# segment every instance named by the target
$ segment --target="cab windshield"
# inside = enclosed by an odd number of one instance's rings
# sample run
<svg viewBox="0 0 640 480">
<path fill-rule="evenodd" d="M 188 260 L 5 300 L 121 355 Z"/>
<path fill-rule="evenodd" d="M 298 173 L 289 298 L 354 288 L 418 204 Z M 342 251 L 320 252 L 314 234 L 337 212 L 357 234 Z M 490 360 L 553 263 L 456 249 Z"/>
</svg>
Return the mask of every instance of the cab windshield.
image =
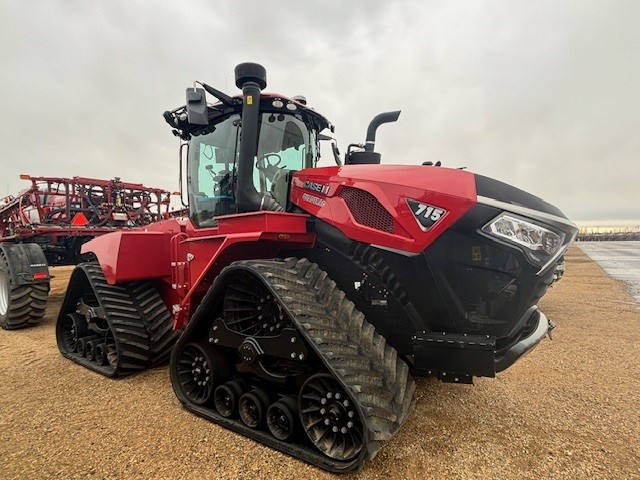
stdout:
<svg viewBox="0 0 640 480">
<path fill-rule="evenodd" d="M 233 114 L 217 123 L 214 130 L 208 134 L 191 137 L 188 156 L 188 180 L 190 215 L 195 224 L 200 227 L 211 227 L 217 224 L 215 217 L 236 213 L 235 196 L 237 168 L 241 131 L 239 115 Z M 301 115 L 296 115 L 277 113 L 263 113 L 260 117 L 259 142 L 253 165 L 253 183 L 258 192 L 274 196 L 279 203 L 285 207 L 288 198 L 290 172 L 314 166 L 317 160 L 317 138 L 315 130 L 307 126 Z"/>
</svg>

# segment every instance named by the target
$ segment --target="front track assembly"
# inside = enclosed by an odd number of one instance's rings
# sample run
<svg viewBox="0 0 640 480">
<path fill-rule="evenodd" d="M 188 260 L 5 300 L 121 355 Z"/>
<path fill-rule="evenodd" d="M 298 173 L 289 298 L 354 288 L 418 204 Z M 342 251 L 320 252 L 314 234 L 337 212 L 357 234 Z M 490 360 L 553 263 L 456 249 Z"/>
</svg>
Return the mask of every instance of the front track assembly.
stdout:
<svg viewBox="0 0 640 480">
<path fill-rule="evenodd" d="M 64 356 L 92 370 L 109 377 L 123 376 L 167 361 L 178 334 L 172 330 L 172 319 L 155 286 L 149 282 L 133 282 L 109 286 L 98 263 L 84 263 L 78 265 L 72 274 L 65 298 L 56 324 L 56 336 L 59 349 Z"/>
<path fill-rule="evenodd" d="M 304 259 L 236 261 L 222 271 L 192 318 L 171 356 L 170 373 L 174 391 L 186 408 L 217 423 L 291 455 L 330 471 L 343 472 L 355 469 L 378 452 L 381 442 L 391 437 L 403 423 L 410 409 L 415 386 L 406 365 L 373 327 L 318 266 Z"/>
</svg>

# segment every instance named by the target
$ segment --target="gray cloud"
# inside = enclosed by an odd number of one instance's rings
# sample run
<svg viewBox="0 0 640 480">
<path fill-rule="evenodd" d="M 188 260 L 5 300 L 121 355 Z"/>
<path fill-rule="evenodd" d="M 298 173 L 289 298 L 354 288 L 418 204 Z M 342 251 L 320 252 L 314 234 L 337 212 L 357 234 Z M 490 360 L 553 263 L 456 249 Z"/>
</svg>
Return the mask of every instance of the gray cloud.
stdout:
<svg viewBox="0 0 640 480">
<path fill-rule="evenodd" d="M 336 124 L 340 145 L 362 140 L 369 119 L 382 110 L 403 109 L 399 123 L 380 128 L 378 145 L 385 163 L 420 163 L 425 160 L 441 160 L 448 166 L 463 166 L 521 187 L 554 203 L 575 219 L 640 219 L 640 169 L 638 165 L 640 113 L 640 35 L 635 24 L 640 8 L 635 1 L 503 2 L 340 1 L 311 2 L 149 2 L 45 1 L 15 2 L 1 0 L 0 85 L 4 100 L 0 144 L 0 196 L 23 188 L 18 174 L 117 177 L 175 190 L 177 186 L 177 145 L 160 114 L 183 103 L 184 88 L 197 78 L 234 94 L 233 67 L 241 61 L 256 61 L 268 67 L 269 91 L 304 95 Z"/>
</svg>

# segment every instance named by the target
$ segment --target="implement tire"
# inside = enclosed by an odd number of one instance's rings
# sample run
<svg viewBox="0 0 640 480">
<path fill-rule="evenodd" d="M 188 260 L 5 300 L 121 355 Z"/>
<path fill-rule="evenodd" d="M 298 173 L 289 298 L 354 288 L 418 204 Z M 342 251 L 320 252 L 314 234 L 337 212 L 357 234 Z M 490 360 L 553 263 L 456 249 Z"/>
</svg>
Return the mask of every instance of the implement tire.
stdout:
<svg viewBox="0 0 640 480">
<path fill-rule="evenodd" d="M 10 266 L 4 252 L 0 251 L 0 327 L 7 330 L 23 328 L 33 326 L 39 323 L 44 316 L 50 284 L 46 282 L 30 284 L 14 285 L 13 277 L 16 273 L 11 271 Z"/>
</svg>

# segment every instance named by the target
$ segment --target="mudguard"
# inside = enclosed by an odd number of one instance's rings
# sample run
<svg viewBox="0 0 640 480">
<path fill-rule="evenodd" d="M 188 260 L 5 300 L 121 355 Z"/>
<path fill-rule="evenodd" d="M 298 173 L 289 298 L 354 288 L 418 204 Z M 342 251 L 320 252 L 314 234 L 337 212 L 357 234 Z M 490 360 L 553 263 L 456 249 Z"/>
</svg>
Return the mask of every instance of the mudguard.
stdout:
<svg viewBox="0 0 640 480">
<path fill-rule="evenodd" d="M 32 243 L 1 243 L 0 248 L 6 259 L 9 266 L 11 281 L 13 286 L 25 285 L 39 283 L 48 283 L 51 279 L 45 254 L 39 245 Z"/>
</svg>

